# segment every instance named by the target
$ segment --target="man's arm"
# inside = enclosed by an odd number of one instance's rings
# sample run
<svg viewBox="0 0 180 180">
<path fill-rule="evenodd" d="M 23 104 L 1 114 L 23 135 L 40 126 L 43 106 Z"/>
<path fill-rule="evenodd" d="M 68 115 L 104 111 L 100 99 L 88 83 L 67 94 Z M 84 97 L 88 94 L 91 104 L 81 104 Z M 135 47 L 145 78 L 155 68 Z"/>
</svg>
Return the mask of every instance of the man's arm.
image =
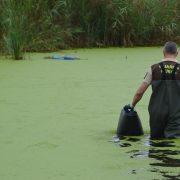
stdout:
<svg viewBox="0 0 180 180">
<path fill-rule="evenodd" d="M 135 107 L 136 105 L 141 99 L 143 95 L 149 86 L 150 85 L 146 82 L 143 82 L 138 89 L 133 99 L 132 106 Z"/>
</svg>

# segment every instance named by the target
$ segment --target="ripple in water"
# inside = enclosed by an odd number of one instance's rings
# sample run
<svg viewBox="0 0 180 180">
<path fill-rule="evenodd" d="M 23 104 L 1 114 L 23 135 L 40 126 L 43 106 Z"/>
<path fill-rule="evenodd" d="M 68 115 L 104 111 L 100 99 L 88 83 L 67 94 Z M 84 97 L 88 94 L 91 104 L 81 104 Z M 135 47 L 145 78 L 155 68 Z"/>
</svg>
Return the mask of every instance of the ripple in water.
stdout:
<svg viewBox="0 0 180 180">
<path fill-rule="evenodd" d="M 145 138 L 133 137 L 122 137 L 118 138 L 117 136 L 114 136 L 112 142 L 118 143 L 119 147 L 126 148 L 132 148 L 134 144 L 137 148 L 137 143 L 139 143 L 140 147 L 138 148 L 145 148 L 149 147 L 149 149 L 147 150 L 131 150 L 126 153 L 130 155 L 129 157 L 132 158 L 149 158 L 150 162 L 149 164 L 152 168 L 151 167 L 150 172 L 160 173 L 165 179 L 172 180 L 180 180 L 180 173 L 178 174 L 169 175 L 174 172 L 161 170 L 160 167 L 173 168 L 179 168 L 180 166 L 180 159 L 177 158 L 178 155 L 180 155 L 180 151 L 178 146 L 176 146 L 175 142 L 172 140 L 150 140 L 149 137 L 144 139 Z M 136 174 L 137 172 L 132 170 L 132 174 Z M 152 161 L 155 160 L 155 162 Z"/>
</svg>

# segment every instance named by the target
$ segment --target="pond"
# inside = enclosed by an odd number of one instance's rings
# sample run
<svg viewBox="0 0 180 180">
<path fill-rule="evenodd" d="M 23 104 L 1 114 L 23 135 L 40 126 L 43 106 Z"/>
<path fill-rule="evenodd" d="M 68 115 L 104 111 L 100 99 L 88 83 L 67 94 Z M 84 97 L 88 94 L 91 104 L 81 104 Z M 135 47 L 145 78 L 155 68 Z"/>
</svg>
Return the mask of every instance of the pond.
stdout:
<svg viewBox="0 0 180 180">
<path fill-rule="evenodd" d="M 117 127 L 120 110 L 126 104 L 130 103 L 137 88 L 142 81 L 146 71 L 152 64 L 159 61 L 162 57 L 162 49 L 159 47 L 148 47 L 146 48 L 125 48 L 89 49 L 79 49 L 64 51 L 53 53 L 33 53 L 26 55 L 26 60 L 22 61 L 5 60 L 2 56 L 0 62 L 0 112 L 1 116 L 0 121 L 0 152 L 1 156 L 0 167 L 0 179 L 5 180 L 60 180 L 81 180 L 120 179 L 124 180 L 135 179 L 149 180 L 154 179 L 180 179 L 180 155 L 179 151 L 180 145 L 180 140 L 149 141 L 149 118 L 147 108 L 151 92 L 150 88 L 138 105 L 136 109 L 141 119 L 145 135 L 141 137 L 125 137 L 115 143 L 111 141 Z M 43 58 L 56 53 L 75 55 L 85 60 L 67 61 L 60 61 L 45 59 Z"/>
</svg>

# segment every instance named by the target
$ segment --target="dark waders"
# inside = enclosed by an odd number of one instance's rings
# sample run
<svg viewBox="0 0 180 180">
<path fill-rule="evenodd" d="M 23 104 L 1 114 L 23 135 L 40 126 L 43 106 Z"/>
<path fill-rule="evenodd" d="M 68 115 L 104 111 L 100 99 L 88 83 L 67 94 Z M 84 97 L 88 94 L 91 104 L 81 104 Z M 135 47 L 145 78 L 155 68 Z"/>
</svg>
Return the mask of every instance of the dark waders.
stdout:
<svg viewBox="0 0 180 180">
<path fill-rule="evenodd" d="M 151 138 L 180 138 L 180 75 L 180 70 L 179 72 L 180 67 L 178 63 L 167 61 L 169 62 L 162 62 L 153 66 L 152 67 L 152 74 L 153 78 L 152 81 L 152 89 L 153 91 L 149 105 L 150 123 L 151 134 Z"/>
</svg>

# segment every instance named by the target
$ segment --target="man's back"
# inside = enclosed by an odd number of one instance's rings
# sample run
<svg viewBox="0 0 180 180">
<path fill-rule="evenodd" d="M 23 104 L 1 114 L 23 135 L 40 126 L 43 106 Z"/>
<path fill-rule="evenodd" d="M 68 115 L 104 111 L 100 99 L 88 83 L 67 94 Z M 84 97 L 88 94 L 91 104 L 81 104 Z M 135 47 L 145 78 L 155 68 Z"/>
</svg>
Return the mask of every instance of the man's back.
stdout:
<svg viewBox="0 0 180 180">
<path fill-rule="evenodd" d="M 151 132 L 151 136 L 152 138 L 175 137 L 180 137 L 180 100 L 179 102 L 180 96 L 180 66 L 177 62 L 171 61 L 164 61 L 157 64 L 155 64 L 151 67 L 152 73 L 152 81 L 151 83 L 153 92 L 152 93 L 149 105 L 150 123 Z"/>
</svg>

